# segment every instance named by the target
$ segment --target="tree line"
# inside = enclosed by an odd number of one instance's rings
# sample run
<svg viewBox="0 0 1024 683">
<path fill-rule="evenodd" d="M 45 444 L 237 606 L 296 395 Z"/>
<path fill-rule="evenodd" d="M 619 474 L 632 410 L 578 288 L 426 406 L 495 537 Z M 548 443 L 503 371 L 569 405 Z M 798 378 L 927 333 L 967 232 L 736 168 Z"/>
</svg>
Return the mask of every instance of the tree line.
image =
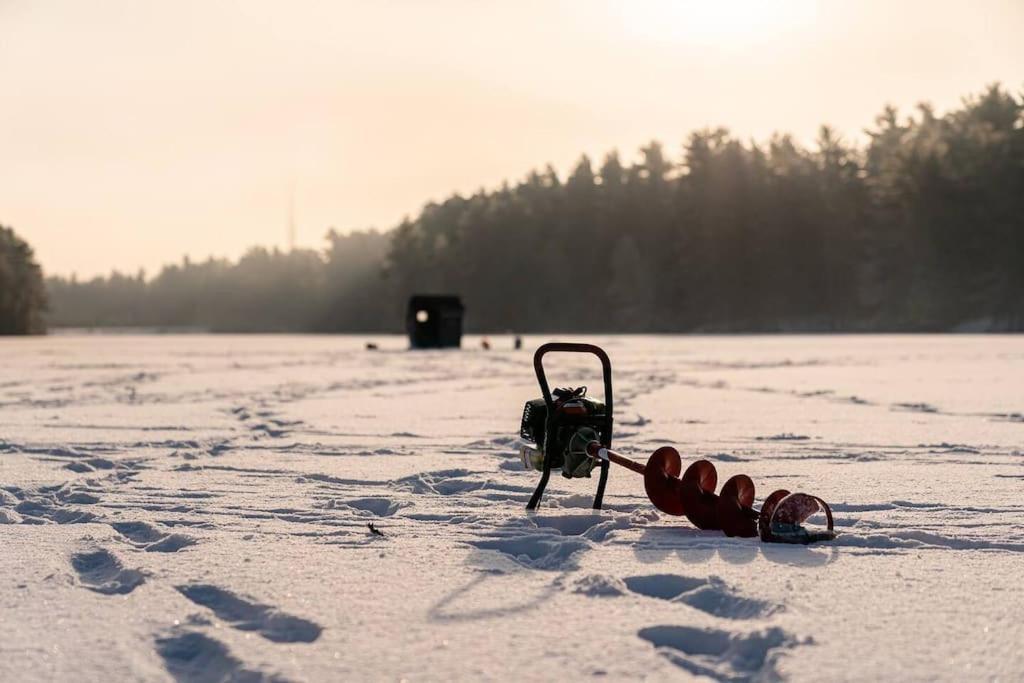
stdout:
<svg viewBox="0 0 1024 683">
<path fill-rule="evenodd" d="M 722 128 L 692 132 L 676 157 L 653 141 L 629 164 L 612 151 L 597 165 L 584 155 L 564 179 L 550 167 L 531 173 L 518 183 L 432 203 L 388 232 L 328 233 L 324 250 L 252 250 L 236 262 L 214 259 L 169 265 L 153 278 L 115 273 L 87 281 L 57 277 L 47 280 L 53 325 L 191 327 L 222 331 L 401 331 L 405 300 L 411 293 L 457 293 L 467 306 L 467 327 L 474 331 L 573 332 L 1024 330 L 1024 99 L 995 84 L 941 116 L 925 104 L 907 118 L 887 107 L 867 130 L 866 143 L 854 146 L 824 126 L 810 149 L 781 134 L 762 144 L 739 140 Z"/>
<path fill-rule="evenodd" d="M 32 248 L 10 228 L 0 225 L 0 335 L 31 334 L 43 332 L 45 328 L 43 313 L 47 305 L 46 291 L 41 268 L 36 262 Z"/>
</svg>

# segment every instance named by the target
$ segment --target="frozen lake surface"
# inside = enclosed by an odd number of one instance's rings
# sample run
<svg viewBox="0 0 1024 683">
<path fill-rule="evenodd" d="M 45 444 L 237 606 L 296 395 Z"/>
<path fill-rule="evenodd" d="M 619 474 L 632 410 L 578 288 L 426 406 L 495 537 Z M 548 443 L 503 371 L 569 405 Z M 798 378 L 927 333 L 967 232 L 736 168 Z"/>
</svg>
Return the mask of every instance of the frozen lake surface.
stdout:
<svg viewBox="0 0 1024 683">
<path fill-rule="evenodd" d="M 641 461 L 660 445 L 674 445 L 688 462 L 704 456 L 717 464 L 720 482 L 738 472 L 752 476 L 760 500 L 777 487 L 814 493 L 832 503 L 840 536 L 832 543 L 801 548 L 696 531 L 683 519 L 657 514 L 645 497 L 641 477 L 614 467 L 602 513 L 589 511 L 595 481 L 553 478 L 538 514 L 523 511 L 538 476 L 521 468 L 515 446 L 523 401 L 540 396 L 532 370 L 532 349 L 548 338 L 529 337 L 522 352 L 499 336 L 488 353 L 469 337 L 462 352 L 406 352 L 404 338 L 377 336 L 381 351 L 364 351 L 364 337 L 248 336 L 55 336 L 0 341 L 0 680 L 523 680 L 588 678 L 675 680 L 704 676 L 722 680 L 1021 680 L 1024 665 L 1024 337 L 968 336 L 621 337 L 576 339 L 601 343 L 612 357 L 616 391 L 616 448 Z M 552 384 L 601 386 L 593 359 L 566 358 L 552 363 Z"/>
</svg>

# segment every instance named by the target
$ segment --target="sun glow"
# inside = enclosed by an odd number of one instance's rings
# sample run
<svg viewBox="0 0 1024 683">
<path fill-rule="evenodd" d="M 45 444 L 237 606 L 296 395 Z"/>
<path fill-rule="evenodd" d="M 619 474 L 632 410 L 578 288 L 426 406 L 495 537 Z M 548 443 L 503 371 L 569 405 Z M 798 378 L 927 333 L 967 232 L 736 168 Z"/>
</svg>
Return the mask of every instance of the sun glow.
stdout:
<svg viewBox="0 0 1024 683">
<path fill-rule="evenodd" d="M 817 5 L 809 0 L 635 0 L 614 4 L 616 13 L 626 31 L 638 38 L 650 41 L 735 48 L 771 41 L 811 25 L 815 20 Z"/>
</svg>

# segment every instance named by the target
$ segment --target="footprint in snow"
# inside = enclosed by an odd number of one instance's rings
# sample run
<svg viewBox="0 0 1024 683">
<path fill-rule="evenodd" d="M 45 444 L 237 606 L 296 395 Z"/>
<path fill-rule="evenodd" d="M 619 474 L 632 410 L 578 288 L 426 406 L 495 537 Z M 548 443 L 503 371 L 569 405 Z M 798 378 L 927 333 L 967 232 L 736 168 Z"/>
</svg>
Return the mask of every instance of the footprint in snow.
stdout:
<svg viewBox="0 0 1024 683">
<path fill-rule="evenodd" d="M 631 527 L 631 519 L 623 515 L 612 517 L 607 514 L 584 514 L 554 515 L 533 514 L 503 529 L 496 529 L 493 536 L 468 542 L 480 550 L 493 551 L 520 565 L 539 570 L 562 570 L 576 567 L 577 553 L 593 548 L 594 544 L 604 542 L 612 532 Z"/>
<path fill-rule="evenodd" d="M 115 522 L 110 525 L 134 546 L 149 552 L 176 552 L 197 542 L 193 537 L 178 533 L 164 533 L 152 525 L 144 522 Z"/>
<path fill-rule="evenodd" d="M 13 506 L 12 512 L 4 515 L 7 523 L 44 524 L 48 523 L 63 524 L 88 523 L 97 520 L 97 515 L 72 506 L 83 505 L 94 505 L 100 501 L 99 497 L 90 492 L 89 488 L 63 484 L 61 485 L 43 486 L 33 490 L 26 490 L 16 487 L 6 487 L 0 490 L 0 507 Z"/>
<path fill-rule="evenodd" d="M 291 421 L 278 418 L 275 412 L 266 410 L 256 411 L 244 406 L 239 406 L 230 410 L 237 420 L 251 432 L 257 433 L 257 439 L 261 434 L 274 438 L 281 438 L 289 433 L 288 428 L 301 424 L 301 421 Z"/>
<path fill-rule="evenodd" d="M 565 570 L 575 566 L 575 553 L 591 548 L 590 542 L 582 538 L 551 535 L 530 535 L 526 536 L 504 537 L 470 542 L 470 545 L 482 550 L 496 551 L 519 564 L 533 569 L 546 570 Z"/>
<path fill-rule="evenodd" d="M 626 587 L 634 593 L 648 597 L 686 605 L 716 617 L 735 620 L 741 620 L 767 617 L 781 610 L 782 606 L 758 599 L 743 597 L 718 577 L 699 578 L 668 574 L 626 577 L 623 581 Z"/>
<path fill-rule="evenodd" d="M 622 581 L 615 577 L 598 574 L 591 574 L 578 578 L 573 581 L 571 588 L 572 592 L 594 597 L 616 597 L 625 595 L 627 589 Z"/>
<path fill-rule="evenodd" d="M 78 575 L 81 585 L 92 591 L 105 595 L 122 595 L 130 593 L 145 581 L 145 576 L 141 571 L 125 569 L 118 558 L 105 549 L 98 549 L 93 551 L 78 553 L 72 556 L 71 561 L 72 566 Z"/>
<path fill-rule="evenodd" d="M 87 523 L 95 521 L 97 517 L 92 513 L 68 506 L 65 502 L 56 500 L 54 496 L 45 494 L 38 496 L 28 496 L 13 509 L 23 518 L 23 523 L 34 524 L 54 523 L 59 524 L 68 524 Z"/>
<path fill-rule="evenodd" d="M 401 478 L 393 482 L 394 489 L 406 490 L 416 494 L 455 495 L 467 492 L 479 490 L 487 486 L 487 481 L 475 481 L 464 479 L 475 473 L 465 469 L 451 469 L 442 471 L 424 472 Z"/>
<path fill-rule="evenodd" d="M 223 643 L 198 632 L 189 631 L 156 638 L 156 651 L 163 660 L 168 673 L 177 681 L 191 683 L 219 683 L 225 681 L 244 681 L 248 683 L 274 683 L 286 680 L 277 676 L 245 668 L 240 660 L 234 657 Z"/>
<path fill-rule="evenodd" d="M 345 501 L 337 500 L 331 500 L 324 506 L 329 509 L 347 508 L 352 509 L 360 513 L 379 517 L 392 516 L 405 505 L 383 497 L 364 497 Z"/>
<path fill-rule="evenodd" d="M 289 643 L 301 642 L 310 643 L 318 639 L 322 631 L 322 627 L 314 622 L 282 612 L 271 606 L 251 601 L 225 589 L 207 584 L 191 584 L 176 587 L 179 592 L 195 604 L 211 609 L 217 617 L 237 629 L 244 631 L 256 631 L 265 638 L 274 642 Z"/>
<path fill-rule="evenodd" d="M 593 597 L 618 597 L 630 592 L 652 598 L 684 604 L 717 617 L 736 620 L 766 617 L 783 608 L 768 602 L 739 596 L 720 579 L 716 577 L 706 579 L 672 575 L 657 575 L 628 577 L 623 580 L 612 576 L 597 574 L 591 574 L 579 578 L 572 582 L 570 588 L 573 592 Z"/>
<path fill-rule="evenodd" d="M 938 408 L 930 404 L 922 402 L 900 402 L 892 404 L 891 409 L 895 411 L 931 413 L 935 413 L 939 412 Z"/>
<path fill-rule="evenodd" d="M 675 665 L 696 676 L 705 676 L 715 680 L 739 683 L 750 681 L 777 680 L 781 678 L 776 666 L 784 651 L 801 644 L 808 644 L 813 641 L 801 641 L 779 628 L 775 627 L 747 634 L 733 633 L 721 630 L 672 625 L 659 625 L 641 629 L 637 635 L 652 644 L 659 652 Z"/>
<path fill-rule="evenodd" d="M 615 517 L 599 514 L 572 514 L 552 516 L 535 514 L 528 517 L 540 528 L 546 530 L 550 529 L 556 531 L 564 536 L 580 536 L 596 542 L 603 542 L 612 531 L 624 529 L 630 526 L 629 518 L 623 516 Z"/>
<path fill-rule="evenodd" d="M 84 473 L 95 472 L 99 470 L 112 470 L 118 466 L 115 462 L 105 458 L 96 457 L 79 460 L 74 460 L 64 465 L 64 469 L 79 473 Z"/>
</svg>

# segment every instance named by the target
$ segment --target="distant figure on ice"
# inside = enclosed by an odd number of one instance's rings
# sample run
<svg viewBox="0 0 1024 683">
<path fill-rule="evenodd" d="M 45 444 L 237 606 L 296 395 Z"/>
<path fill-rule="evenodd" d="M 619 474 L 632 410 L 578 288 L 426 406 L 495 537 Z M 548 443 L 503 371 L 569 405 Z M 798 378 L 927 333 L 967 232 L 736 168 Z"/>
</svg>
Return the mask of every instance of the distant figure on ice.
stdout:
<svg viewBox="0 0 1024 683">
<path fill-rule="evenodd" d="M 484 351 L 490 350 L 491 346 L 490 342 L 489 342 L 488 338 L 484 337 L 481 341 L 481 346 Z"/>
<path fill-rule="evenodd" d="M 515 335 L 514 342 L 514 350 L 521 350 L 523 343 L 522 339 L 520 335 Z"/>
</svg>

